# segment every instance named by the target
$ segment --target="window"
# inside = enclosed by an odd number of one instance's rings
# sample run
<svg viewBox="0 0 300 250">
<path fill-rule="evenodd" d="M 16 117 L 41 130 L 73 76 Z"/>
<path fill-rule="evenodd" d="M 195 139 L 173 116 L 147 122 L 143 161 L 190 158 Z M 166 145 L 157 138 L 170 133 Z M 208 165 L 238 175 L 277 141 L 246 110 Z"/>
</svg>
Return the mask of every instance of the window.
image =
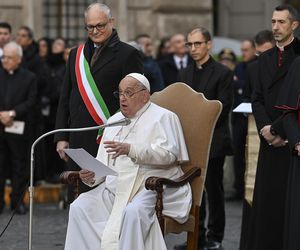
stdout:
<svg viewBox="0 0 300 250">
<path fill-rule="evenodd" d="M 44 29 L 44 36 L 51 38 L 63 37 L 67 41 L 69 45 L 74 45 L 84 41 L 86 38 L 86 32 L 84 28 L 84 11 L 88 5 L 94 2 L 94 0 L 43 0 L 43 7 Z"/>
</svg>

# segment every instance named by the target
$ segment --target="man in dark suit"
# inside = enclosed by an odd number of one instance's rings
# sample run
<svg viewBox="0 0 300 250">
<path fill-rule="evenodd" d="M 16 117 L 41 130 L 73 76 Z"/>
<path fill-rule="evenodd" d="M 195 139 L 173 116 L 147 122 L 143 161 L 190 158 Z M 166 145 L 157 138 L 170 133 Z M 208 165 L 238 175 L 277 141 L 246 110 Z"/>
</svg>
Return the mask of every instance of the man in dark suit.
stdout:
<svg viewBox="0 0 300 250">
<path fill-rule="evenodd" d="M 19 66 L 22 59 L 22 48 L 14 42 L 10 42 L 4 46 L 2 61 L 3 66 L 0 70 L 0 120 L 0 213 L 4 206 L 4 191 L 5 181 L 4 170 L 8 165 L 5 163 L 10 162 L 10 170 L 12 174 L 11 208 L 16 209 L 16 213 L 22 214 L 26 214 L 26 207 L 21 200 L 26 187 L 26 182 L 28 179 L 28 171 L 26 161 L 26 156 L 30 134 L 32 109 L 36 100 L 36 78 L 34 74 L 24 69 Z"/>
<path fill-rule="evenodd" d="M 283 230 L 285 222 L 284 216 L 286 207 L 286 198 L 290 156 L 288 145 L 285 134 L 280 123 L 280 119 L 281 111 L 274 108 L 279 93 L 282 87 L 290 66 L 296 57 L 300 55 L 300 41 L 294 37 L 293 32 L 298 26 L 298 14 L 296 10 L 289 5 L 282 5 L 275 8 L 272 18 L 272 29 L 274 37 L 276 41 L 276 46 L 262 54 L 258 60 L 258 82 L 255 86 L 252 101 L 252 108 L 258 130 L 260 133 L 260 145 L 255 184 L 252 208 L 252 212 L 248 240 L 246 249 L 251 250 L 269 249 L 280 250 L 284 249 L 283 242 Z"/>
<path fill-rule="evenodd" d="M 179 80 L 189 85 L 195 90 L 203 93 L 206 98 L 210 100 L 218 100 L 222 102 L 223 108 L 222 112 L 217 122 L 212 141 L 205 185 L 208 200 L 209 214 L 206 249 L 221 249 L 221 244 L 224 235 L 225 223 L 224 191 L 223 186 L 223 166 L 226 155 L 232 155 L 232 149 L 231 138 L 229 128 L 229 114 L 233 100 L 233 86 L 232 88 L 233 72 L 223 65 L 215 61 L 209 54 L 212 44 L 210 33 L 204 28 L 197 28 L 190 32 L 187 38 L 188 42 L 186 44 L 193 59 L 194 63 L 179 73 Z M 200 247 L 203 247 L 206 241 L 204 224 L 205 220 L 205 199 L 203 199 L 201 204 L 200 221 Z"/>
<path fill-rule="evenodd" d="M 83 55 L 88 65 L 92 77 L 110 115 L 113 115 L 119 108 L 118 100 L 114 98 L 113 92 L 118 90 L 118 84 L 124 76 L 132 72 L 137 72 L 142 73 L 143 69 L 141 57 L 139 53 L 135 48 L 120 41 L 117 32 L 113 27 L 114 19 L 111 15 L 111 11 L 105 4 L 95 3 L 89 6 L 85 13 L 85 23 L 89 38 L 84 45 L 83 51 Z M 75 48 L 70 53 L 65 77 L 59 103 L 56 122 L 56 128 L 69 128 L 95 126 L 97 124 L 91 114 L 91 110 L 87 108 L 86 103 L 78 87 L 78 81 L 75 68 L 76 64 L 76 57 L 78 56 L 79 48 Z M 82 147 L 95 157 L 98 147 L 96 142 L 97 134 L 97 130 L 83 133 L 63 133 L 55 135 L 55 140 L 57 143 L 57 150 L 61 158 L 67 161 L 67 158 L 63 150 L 69 147 L 71 148 Z M 69 162 L 69 169 L 74 170 L 79 170 L 77 166 L 73 163 Z M 88 189 L 83 183 L 80 190 Z M 69 195 L 70 201 L 72 200 L 72 195 Z"/>
<path fill-rule="evenodd" d="M 184 35 L 182 34 L 174 34 L 170 39 L 171 48 L 172 50 L 172 54 L 168 55 L 165 59 L 159 62 L 159 65 L 163 76 L 164 82 L 164 86 L 166 87 L 171 84 L 176 82 L 178 79 L 178 72 L 182 69 L 186 68 L 188 65 L 192 64 L 192 58 L 188 55 L 186 46 L 185 45 L 186 40 Z"/>
</svg>

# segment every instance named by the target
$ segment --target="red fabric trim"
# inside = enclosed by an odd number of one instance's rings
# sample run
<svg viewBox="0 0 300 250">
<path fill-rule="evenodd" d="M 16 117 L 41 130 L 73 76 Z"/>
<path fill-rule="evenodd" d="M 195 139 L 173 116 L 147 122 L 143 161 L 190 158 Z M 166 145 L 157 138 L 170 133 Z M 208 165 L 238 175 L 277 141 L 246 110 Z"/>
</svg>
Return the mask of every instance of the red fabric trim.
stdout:
<svg viewBox="0 0 300 250">
<path fill-rule="evenodd" d="M 81 52 L 83 49 L 84 45 L 80 45 L 77 50 L 75 66 L 75 70 L 78 88 L 82 98 L 87 108 L 87 109 L 95 122 L 99 125 L 102 125 L 103 123 L 103 122 L 98 115 L 88 97 L 83 85 L 81 75 L 80 73 L 79 62 Z"/>
<path fill-rule="evenodd" d="M 300 106 L 298 109 L 298 125 L 300 129 Z"/>
</svg>

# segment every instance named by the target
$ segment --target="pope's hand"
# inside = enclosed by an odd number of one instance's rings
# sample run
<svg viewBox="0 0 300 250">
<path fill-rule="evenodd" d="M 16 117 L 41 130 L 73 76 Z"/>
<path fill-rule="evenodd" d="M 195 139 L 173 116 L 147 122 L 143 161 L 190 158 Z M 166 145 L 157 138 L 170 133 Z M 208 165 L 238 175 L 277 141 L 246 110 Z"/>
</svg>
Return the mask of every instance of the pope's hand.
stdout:
<svg viewBox="0 0 300 250">
<path fill-rule="evenodd" d="M 123 143 L 115 141 L 105 141 L 104 144 L 104 148 L 108 149 L 106 150 L 108 154 L 113 152 L 112 159 L 114 159 L 121 155 L 128 155 L 128 154 L 130 150 L 130 144 L 126 143 Z"/>
<path fill-rule="evenodd" d="M 85 170 L 87 169 L 83 169 L 79 171 L 79 175 L 81 179 L 84 183 L 93 184 L 95 181 L 94 176 L 95 178 L 95 173 L 93 171 Z"/>
</svg>

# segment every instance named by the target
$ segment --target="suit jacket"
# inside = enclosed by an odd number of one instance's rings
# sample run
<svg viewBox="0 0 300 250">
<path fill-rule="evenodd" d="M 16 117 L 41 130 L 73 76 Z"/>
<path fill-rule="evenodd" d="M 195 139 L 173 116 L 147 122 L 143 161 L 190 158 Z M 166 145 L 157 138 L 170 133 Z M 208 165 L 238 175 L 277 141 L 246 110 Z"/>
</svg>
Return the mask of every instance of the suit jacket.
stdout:
<svg viewBox="0 0 300 250">
<path fill-rule="evenodd" d="M 233 101 L 233 88 L 232 84 L 233 78 L 233 72 L 221 64 L 217 62 L 212 58 L 210 58 L 203 68 L 203 82 L 199 85 L 195 85 L 193 82 L 193 75 L 197 66 L 194 64 L 189 66 L 185 69 L 181 70 L 179 74 L 179 80 L 187 84 L 192 87 L 195 91 L 202 92 L 207 99 L 212 100 L 217 100 L 222 101 L 223 109 L 217 122 L 213 136 L 210 154 L 210 158 L 213 158 L 232 154 L 232 146 L 230 133 L 229 126 L 229 113 L 231 109 Z"/>
<path fill-rule="evenodd" d="M 111 115 L 113 115 L 119 108 L 119 101 L 113 96 L 113 92 L 117 90 L 119 83 L 123 77 L 132 72 L 143 73 L 143 67 L 140 54 L 135 48 L 120 41 L 115 30 L 107 44 L 108 45 L 104 47 L 96 61 L 90 69 L 97 86 Z M 74 48 L 70 53 L 59 103 L 56 119 L 56 128 L 70 128 L 94 126 L 97 125 L 89 113 L 80 94 L 77 83 L 75 72 L 75 61 L 77 48 Z M 98 146 L 96 143 L 97 131 L 91 131 L 82 133 L 66 133 L 56 134 L 55 141 L 65 140 L 70 142 L 70 147 L 82 147 L 95 156 L 97 151 Z M 93 41 L 89 40 L 85 43 L 84 54 L 90 64 L 94 49 Z"/>
<path fill-rule="evenodd" d="M 164 85 L 165 87 L 177 81 L 178 77 L 179 70 L 177 68 L 175 61 L 173 57 L 173 54 L 167 56 L 164 60 L 160 61 L 159 64 L 162 74 L 164 82 Z M 188 66 L 192 64 L 193 63 L 193 59 L 189 56 L 188 55 L 188 60 L 187 64 Z"/>
<path fill-rule="evenodd" d="M 0 68 L 0 111 L 4 111 L 15 110 L 16 114 L 15 120 L 25 122 L 25 128 L 23 138 L 29 138 L 32 131 L 30 130 L 32 121 L 33 109 L 36 102 L 37 88 L 37 81 L 35 75 L 29 71 L 22 68 L 18 68 L 13 74 L 10 74 L 2 68 Z M 4 126 L 0 122 L 0 136 L 4 130 Z"/>
<path fill-rule="evenodd" d="M 300 55 L 300 42 L 296 37 L 292 43 L 285 47 L 283 58 L 283 63 L 282 67 L 277 67 L 278 59 L 278 49 L 279 48 L 275 47 L 267 51 L 260 56 L 258 60 L 258 66 L 259 70 L 258 75 L 258 82 L 255 86 L 254 92 L 252 98 L 252 107 L 258 130 L 262 129 L 265 125 L 269 125 L 271 124 L 275 126 L 278 133 L 283 137 L 284 137 L 283 129 L 282 129 L 280 121 L 281 111 L 273 107 L 276 105 L 277 98 L 289 69 L 291 64 L 296 57 Z"/>
</svg>

